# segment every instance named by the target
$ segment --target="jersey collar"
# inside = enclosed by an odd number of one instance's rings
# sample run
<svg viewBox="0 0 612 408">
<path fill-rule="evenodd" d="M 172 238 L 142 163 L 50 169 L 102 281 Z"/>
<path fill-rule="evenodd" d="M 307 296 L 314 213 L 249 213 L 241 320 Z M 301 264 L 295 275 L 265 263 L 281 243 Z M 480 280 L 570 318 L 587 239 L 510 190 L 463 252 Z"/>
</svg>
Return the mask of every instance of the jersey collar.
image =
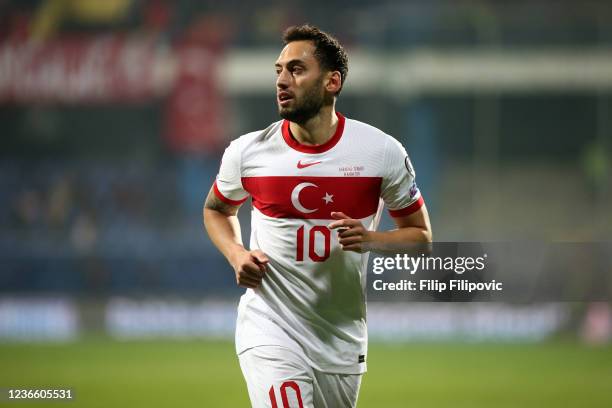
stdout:
<svg viewBox="0 0 612 408">
<path fill-rule="evenodd" d="M 322 144 L 318 145 L 308 145 L 302 144 L 295 139 L 291 132 L 288 120 L 284 120 L 282 126 L 282 135 L 286 143 L 293 149 L 303 153 L 309 153 L 311 154 L 322 153 L 329 150 L 337 144 L 342 136 L 345 123 L 345 117 L 337 111 L 336 113 L 338 120 L 337 128 L 333 136 L 329 140 Z"/>
</svg>

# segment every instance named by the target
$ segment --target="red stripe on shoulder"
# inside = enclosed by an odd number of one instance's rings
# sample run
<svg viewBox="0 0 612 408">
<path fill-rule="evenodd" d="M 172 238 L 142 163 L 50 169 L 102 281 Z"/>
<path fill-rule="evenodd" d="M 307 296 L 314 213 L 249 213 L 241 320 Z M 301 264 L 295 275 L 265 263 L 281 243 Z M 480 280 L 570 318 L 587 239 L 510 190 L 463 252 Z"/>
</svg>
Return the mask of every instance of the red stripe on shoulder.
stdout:
<svg viewBox="0 0 612 408">
<path fill-rule="evenodd" d="M 396 210 L 389 210 L 389 212 L 390 216 L 395 217 L 407 216 L 412 214 L 417 211 L 424 205 L 424 201 L 422 196 L 421 196 L 414 202 L 408 206 L 402 209 Z"/>
<path fill-rule="evenodd" d="M 213 190 L 216 196 L 223 202 L 229 205 L 231 205 L 235 206 L 240 205 L 245 202 L 248 198 L 248 196 L 243 199 L 239 200 L 233 200 L 226 197 L 222 194 L 218 188 L 216 181 L 215 181 L 213 185 Z"/>
</svg>

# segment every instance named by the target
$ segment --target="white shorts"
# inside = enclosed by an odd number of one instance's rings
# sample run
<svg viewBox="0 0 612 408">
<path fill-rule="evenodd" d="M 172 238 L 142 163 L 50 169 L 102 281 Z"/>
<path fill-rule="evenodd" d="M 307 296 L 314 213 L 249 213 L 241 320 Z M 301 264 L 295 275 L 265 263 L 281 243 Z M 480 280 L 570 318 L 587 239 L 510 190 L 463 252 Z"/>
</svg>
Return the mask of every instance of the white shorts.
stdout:
<svg viewBox="0 0 612 408">
<path fill-rule="evenodd" d="M 310 367 L 299 354 L 285 347 L 279 346 L 257 346 L 239 354 L 239 361 L 246 382 L 251 403 L 253 408 L 350 408 L 356 406 L 362 375 L 333 374 L 317 371 Z"/>
</svg>

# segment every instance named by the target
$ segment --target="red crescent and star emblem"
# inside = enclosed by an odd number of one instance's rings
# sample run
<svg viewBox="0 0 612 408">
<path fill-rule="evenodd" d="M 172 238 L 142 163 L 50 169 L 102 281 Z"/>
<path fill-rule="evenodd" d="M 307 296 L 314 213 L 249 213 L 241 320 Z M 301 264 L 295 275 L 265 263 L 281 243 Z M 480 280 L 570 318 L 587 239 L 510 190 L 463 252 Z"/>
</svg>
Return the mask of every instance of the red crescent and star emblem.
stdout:
<svg viewBox="0 0 612 408">
<path fill-rule="evenodd" d="M 291 193 L 291 202 L 294 208 L 303 213 L 308 214 L 314 212 L 319 208 L 309 209 L 303 206 L 299 199 L 300 192 L 304 189 L 310 187 L 319 188 L 316 184 L 308 182 L 304 182 L 295 186 Z M 322 199 L 326 205 L 333 202 L 333 195 L 326 192 Z"/>
</svg>

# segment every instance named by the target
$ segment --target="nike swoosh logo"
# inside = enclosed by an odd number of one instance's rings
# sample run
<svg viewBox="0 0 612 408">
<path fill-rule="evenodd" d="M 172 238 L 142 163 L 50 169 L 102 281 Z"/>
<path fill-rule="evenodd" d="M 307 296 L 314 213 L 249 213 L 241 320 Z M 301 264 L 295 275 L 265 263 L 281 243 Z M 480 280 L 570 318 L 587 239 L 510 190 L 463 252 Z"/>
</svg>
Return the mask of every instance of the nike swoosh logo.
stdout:
<svg viewBox="0 0 612 408">
<path fill-rule="evenodd" d="M 297 168 L 300 169 L 306 168 L 320 163 L 322 162 L 320 161 L 308 163 L 301 163 L 301 159 L 297 164 Z"/>
</svg>

